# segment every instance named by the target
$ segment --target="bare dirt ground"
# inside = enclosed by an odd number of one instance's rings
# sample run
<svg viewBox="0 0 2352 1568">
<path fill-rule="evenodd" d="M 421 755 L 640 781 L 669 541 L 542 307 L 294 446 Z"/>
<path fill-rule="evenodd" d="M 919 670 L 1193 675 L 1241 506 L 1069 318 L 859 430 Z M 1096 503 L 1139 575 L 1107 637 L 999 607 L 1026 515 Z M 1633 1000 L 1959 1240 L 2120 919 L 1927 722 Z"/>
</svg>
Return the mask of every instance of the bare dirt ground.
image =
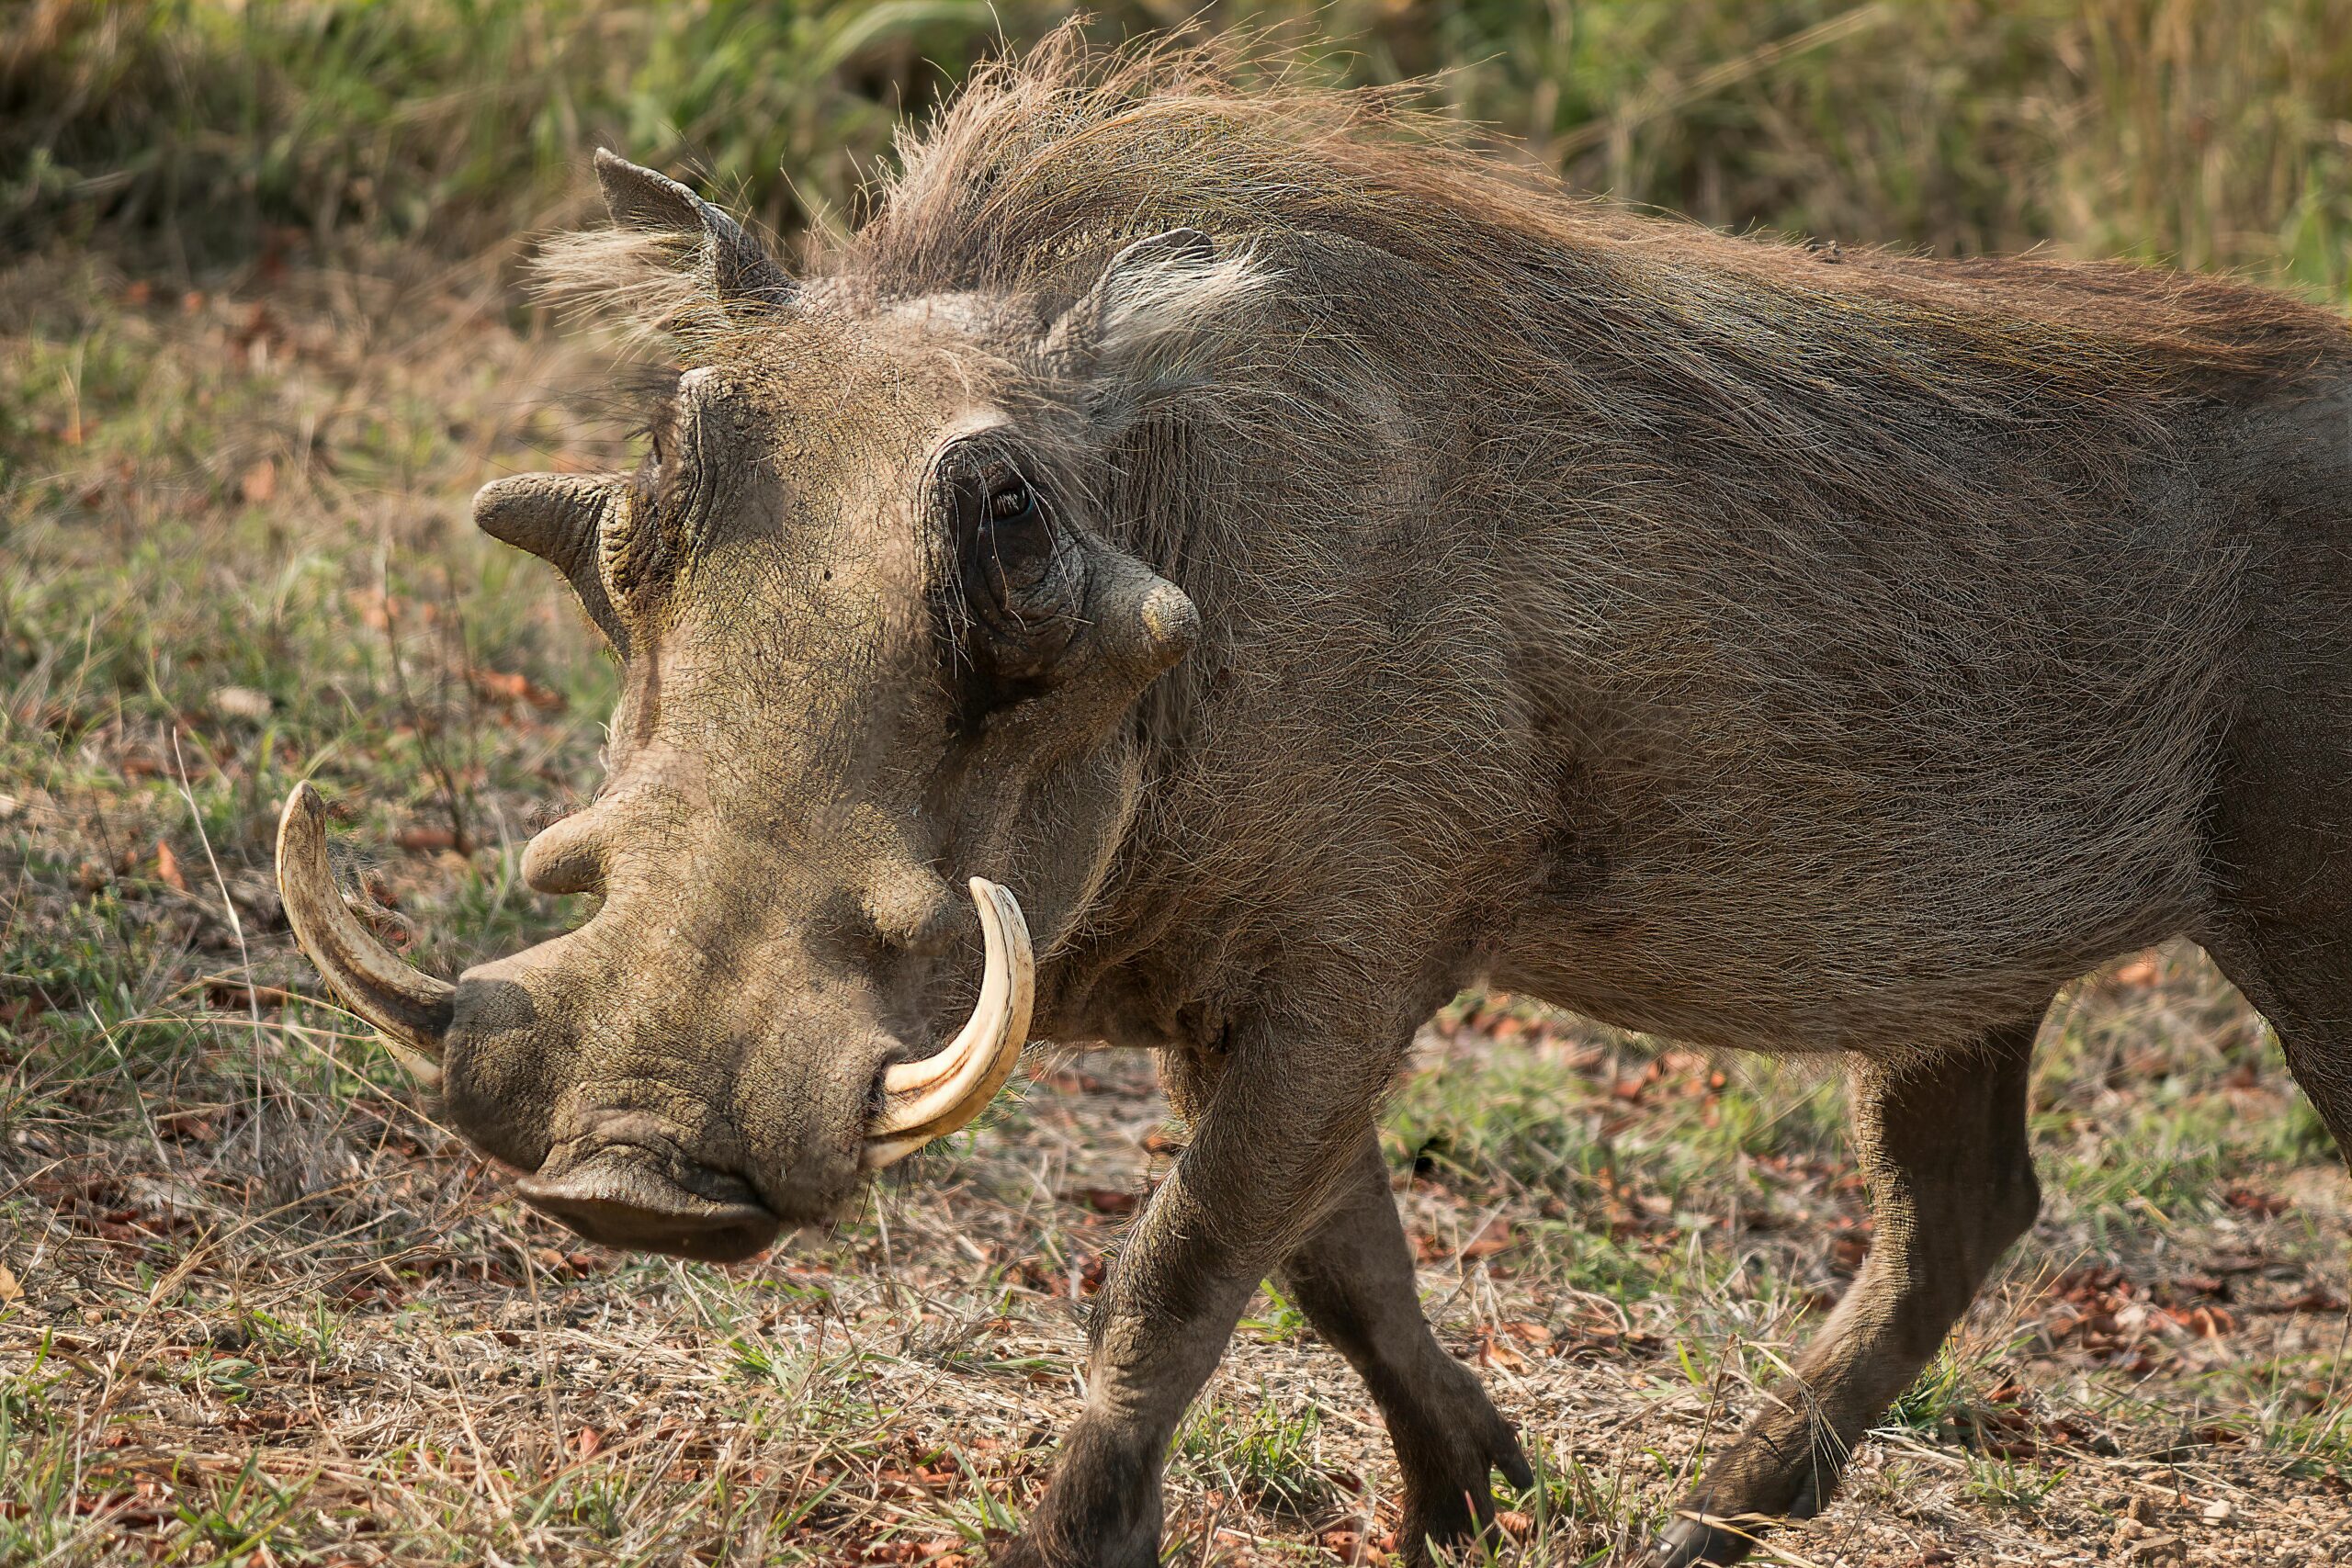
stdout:
<svg viewBox="0 0 2352 1568">
<path fill-rule="evenodd" d="M 1080 1388 L 1084 1313 L 1127 1217 L 1181 1145 L 1143 1061 L 1046 1055 L 983 1122 L 878 1191 L 857 1215 L 729 1269 L 589 1250 L 507 1195 L 507 1178 L 449 1136 L 291 951 L 266 874 L 275 804 L 303 775 L 347 808 L 356 877 L 418 960 L 445 972 L 577 917 L 514 882 L 514 857 L 534 826 L 587 789 L 609 680 L 552 581 L 466 530 L 465 494 L 499 471 L 615 461 L 630 444 L 593 360 L 511 307 L 495 274 L 268 266 L 200 297 L 66 261 L 21 268 L 0 293 L 0 1563 L 979 1562 L 1034 1498 Z M 2047 1210 L 1950 1349 L 1858 1453 L 1847 1492 L 1820 1522 L 1774 1537 L 1767 1561 L 1822 1564 L 2352 1562 L 2352 1377 L 2346 1377 L 2352 1185 L 2260 1024 L 2194 951 L 2165 949 L 2086 980 L 2046 1028 L 2035 1110 Z M 1389 1146 L 1431 1317 L 1528 1435 L 1544 1483 L 1506 1504 L 1496 1562 L 1600 1562 L 1641 1539 L 1850 1278 L 1870 1242 L 1833 1076 L 1692 1055 L 1492 998 L 1466 998 L 1433 1023 L 1389 1117 Z M 1255 1305 L 1170 1461 L 1171 1560 L 1204 1564 L 1379 1562 L 1394 1549 L 1396 1473 L 1368 1401 L 1286 1302 L 1269 1292 Z"/>
</svg>

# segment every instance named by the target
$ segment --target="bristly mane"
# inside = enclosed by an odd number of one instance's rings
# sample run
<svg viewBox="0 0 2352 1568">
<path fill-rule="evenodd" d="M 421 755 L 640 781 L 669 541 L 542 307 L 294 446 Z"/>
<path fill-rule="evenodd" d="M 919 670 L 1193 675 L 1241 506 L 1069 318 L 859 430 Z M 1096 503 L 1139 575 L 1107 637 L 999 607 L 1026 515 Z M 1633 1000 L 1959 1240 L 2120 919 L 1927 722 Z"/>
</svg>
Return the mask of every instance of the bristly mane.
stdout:
<svg viewBox="0 0 2352 1568">
<path fill-rule="evenodd" d="M 1464 347 L 1623 356 L 1670 375 L 1703 355 L 1711 376 L 1743 368 L 1817 387 L 1840 375 L 1914 382 L 1921 392 L 2014 405 L 2008 394 L 2131 387 L 2160 399 L 2224 395 L 2249 377 L 2273 382 L 2352 351 L 2341 322 L 2258 289 L 2125 265 L 2021 260 L 1939 263 L 1863 250 L 1836 257 L 1792 244 L 1729 238 L 1688 223 L 1635 218 L 1464 145 L 1459 125 L 1411 107 L 1413 89 L 1319 90 L 1273 79 L 1245 41 L 1093 52 L 1071 25 L 1021 57 L 982 67 L 933 125 L 902 139 L 903 174 L 882 187 L 876 214 L 835 261 L 891 292 L 1048 288 L 1124 240 L 1185 224 L 1228 236 L 1310 231 L 1343 236 L 1400 259 L 1428 282 L 1431 307 L 1521 325 L 1520 343 Z"/>
<path fill-rule="evenodd" d="M 1073 21 L 1026 52 L 981 66 L 932 124 L 901 135 L 902 172 L 877 187 L 869 221 L 814 262 L 838 284 L 887 298 L 967 290 L 1071 297 L 1123 243 L 1182 225 L 1283 254 L 1286 239 L 1343 240 L 1381 263 L 1376 277 L 1331 273 L 1329 257 L 1291 276 L 1314 314 L 1337 326 L 1406 315 L 1402 338 L 1451 344 L 1420 372 L 1489 392 L 1536 379 L 1571 404 L 1592 393 L 1606 422 L 1628 432 L 1702 425 L 1774 464 L 1791 449 L 1843 452 L 1865 466 L 1892 456 L 1876 437 L 1895 408 L 2071 445 L 2092 424 L 2133 446 L 2155 434 L 2151 415 L 2194 402 L 2276 395 L 2352 355 L 2344 321 L 2261 288 L 2124 264 L 2015 259 L 1940 262 L 1867 248 L 1827 252 L 1629 213 L 1467 144 L 1459 123 L 1415 107 L 1415 87 L 1343 91 L 1299 85 L 1250 37 L 1096 51 Z M 680 239 L 625 227 L 559 238 L 537 262 L 548 293 L 601 307 L 640 333 L 686 340 L 727 331 L 679 263 Z"/>
</svg>

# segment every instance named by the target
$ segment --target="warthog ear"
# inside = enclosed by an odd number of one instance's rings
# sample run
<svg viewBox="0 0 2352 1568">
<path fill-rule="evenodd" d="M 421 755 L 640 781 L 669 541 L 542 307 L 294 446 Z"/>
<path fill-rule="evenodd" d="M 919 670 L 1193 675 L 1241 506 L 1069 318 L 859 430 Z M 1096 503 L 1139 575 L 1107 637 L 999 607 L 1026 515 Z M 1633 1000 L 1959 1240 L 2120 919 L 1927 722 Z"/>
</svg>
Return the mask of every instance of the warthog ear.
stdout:
<svg viewBox="0 0 2352 1568">
<path fill-rule="evenodd" d="M 565 575 L 588 615 L 617 654 L 628 656 L 628 631 L 610 598 L 600 570 L 601 542 L 605 531 L 630 503 L 628 480 L 613 476 L 529 473 L 492 481 L 477 492 L 472 509 L 476 525 L 491 536 L 547 560 Z"/>
<path fill-rule="evenodd" d="M 790 302 L 797 288 L 755 239 L 725 211 L 697 197 L 684 186 L 652 170 L 628 162 L 607 149 L 598 149 L 594 162 L 601 190 L 615 223 L 627 227 L 679 232 L 698 237 L 700 260 L 713 291 L 723 304 L 742 303 L 782 306 Z"/>
<path fill-rule="evenodd" d="M 1200 230 L 1181 228 L 1136 241 L 1114 256 L 1095 283 L 1048 331 L 1045 351 L 1071 374 L 1101 378 L 1108 401 L 1136 400 L 1198 383 L 1208 378 L 1221 346 L 1264 292 L 1272 277 L 1246 251 L 1221 254 L 1213 240 Z"/>
</svg>

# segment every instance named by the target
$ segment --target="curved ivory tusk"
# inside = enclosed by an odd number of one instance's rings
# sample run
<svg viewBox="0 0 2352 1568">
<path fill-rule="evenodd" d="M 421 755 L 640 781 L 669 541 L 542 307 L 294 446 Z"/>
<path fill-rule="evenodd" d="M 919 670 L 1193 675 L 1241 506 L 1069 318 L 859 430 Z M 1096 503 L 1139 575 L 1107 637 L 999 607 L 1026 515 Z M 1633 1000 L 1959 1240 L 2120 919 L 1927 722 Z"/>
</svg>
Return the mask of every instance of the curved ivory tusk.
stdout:
<svg viewBox="0 0 2352 1568">
<path fill-rule="evenodd" d="M 927 1059 L 890 1066 L 884 1076 L 884 1107 L 867 1132 L 862 1164 L 870 1171 L 890 1165 L 930 1141 L 963 1127 L 994 1097 L 1011 1073 L 1027 1036 L 1034 997 L 1035 964 L 1025 920 L 1011 891 L 976 876 L 968 884 L 982 922 L 986 952 L 983 986 L 972 1016 L 946 1046 Z"/>
<path fill-rule="evenodd" d="M 277 852 L 277 880 L 288 919 L 302 950 L 354 1011 L 385 1035 L 395 1055 L 428 1089 L 438 1085 L 442 1036 L 450 1023 L 454 987 L 406 964 L 363 926 L 345 905 L 335 886 L 328 861 L 324 806 L 317 790 L 306 781 L 290 792 L 280 820 Z"/>
</svg>

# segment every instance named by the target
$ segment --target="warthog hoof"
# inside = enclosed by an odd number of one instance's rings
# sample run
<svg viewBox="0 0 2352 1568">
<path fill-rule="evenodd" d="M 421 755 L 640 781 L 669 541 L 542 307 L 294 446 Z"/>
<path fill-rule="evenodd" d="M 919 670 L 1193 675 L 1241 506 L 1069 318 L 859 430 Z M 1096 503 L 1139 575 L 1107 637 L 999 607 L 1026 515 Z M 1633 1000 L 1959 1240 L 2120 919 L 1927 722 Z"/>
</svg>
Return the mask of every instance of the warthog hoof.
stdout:
<svg viewBox="0 0 2352 1568">
<path fill-rule="evenodd" d="M 1755 1545 L 1752 1536 L 1711 1524 L 1701 1518 L 1686 1517 L 1678 1518 L 1659 1532 L 1642 1562 L 1642 1568 L 1697 1568 L 1705 1563 L 1725 1568 L 1744 1558 Z"/>
<path fill-rule="evenodd" d="M 1492 1474 L 1498 1470 L 1512 1487 L 1523 1490 L 1534 1485 L 1534 1475 L 1513 1429 L 1474 1386 L 1475 1409 L 1465 1400 L 1461 1420 L 1438 1430 L 1396 1435 L 1404 1476 L 1404 1509 L 1397 1540 L 1407 1564 L 1429 1562 L 1428 1541 L 1452 1547 L 1471 1540 L 1490 1525 L 1494 1513 Z"/>
<path fill-rule="evenodd" d="M 986 1568 L 1154 1568 L 1160 1559 L 1157 1541 L 1128 1540 L 1109 1548 L 1089 1545 L 1048 1549 L 1034 1533 L 1025 1533 L 995 1548 L 985 1558 Z"/>
<path fill-rule="evenodd" d="M 1713 1512 L 1703 1500 L 1684 1503 L 1677 1517 L 1660 1531 L 1642 1561 L 1641 1568 L 1698 1568 L 1706 1563 L 1726 1568 L 1743 1560 L 1756 1546 L 1760 1532 L 1777 1520 L 1757 1511 L 1741 1510 L 1728 1516 Z M 1808 1520 L 1819 1511 L 1822 1489 L 1810 1478 L 1800 1488 L 1796 1497 L 1779 1519 Z"/>
</svg>

